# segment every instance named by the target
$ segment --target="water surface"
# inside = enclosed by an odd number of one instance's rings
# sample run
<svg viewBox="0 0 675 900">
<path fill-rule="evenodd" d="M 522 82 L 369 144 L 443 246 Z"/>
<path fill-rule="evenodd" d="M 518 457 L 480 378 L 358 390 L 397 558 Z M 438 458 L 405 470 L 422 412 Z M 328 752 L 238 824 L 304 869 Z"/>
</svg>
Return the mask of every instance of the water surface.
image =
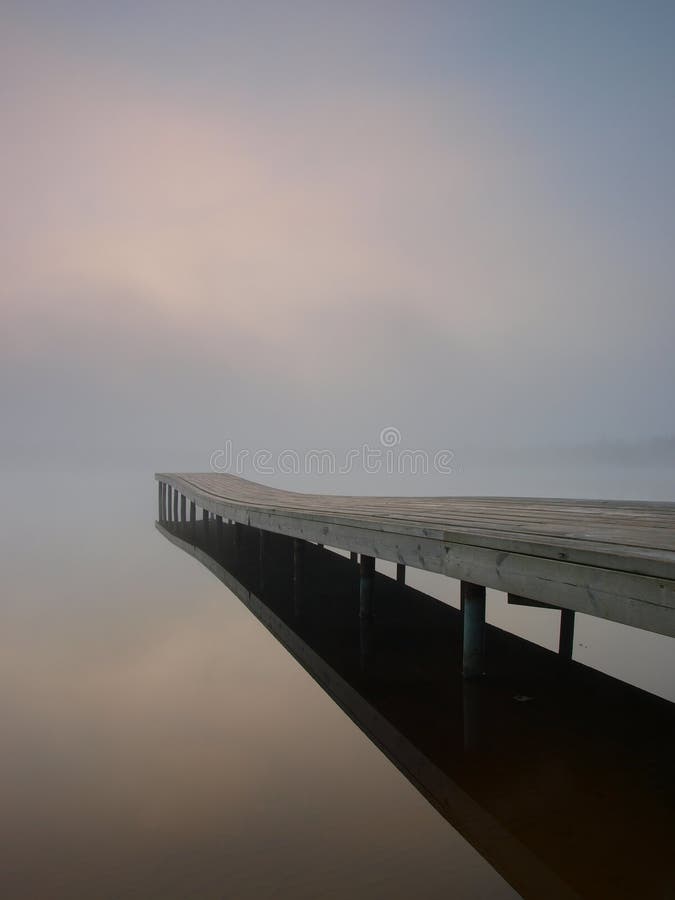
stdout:
<svg viewBox="0 0 675 900">
<path fill-rule="evenodd" d="M 0 612 L 0 715 L 2 720 L 0 766 L 0 873 L 3 897 L 423 897 L 504 898 L 518 895 L 502 876 L 413 785 L 220 580 L 155 532 L 156 489 L 150 472 L 10 472 L 2 479 L 7 514 L 2 522 L 4 592 Z M 666 696 L 675 693 L 670 641 L 582 619 L 574 654 Z M 557 614 L 509 609 L 497 594 L 489 602 L 491 620 L 527 632 L 543 645 L 554 642 Z M 411 571 L 410 582 L 455 603 L 454 583 Z M 524 757 L 519 793 L 530 798 L 537 794 Z M 582 783 L 589 799 L 595 790 L 592 779 Z M 398 670 L 400 659 L 388 659 L 389 672 Z M 44 506 L 45 491 L 54 501 Z"/>
<path fill-rule="evenodd" d="M 0 612 L 0 795 L 0 874 L 2 898 L 333 897 L 433 897 L 502 898 L 516 894 L 443 819 L 222 584 L 155 533 L 156 496 L 152 473 L 10 473 L 3 479 L 3 597 Z M 34 510 L 46 490 L 54 500 L 39 515 Z"/>
</svg>

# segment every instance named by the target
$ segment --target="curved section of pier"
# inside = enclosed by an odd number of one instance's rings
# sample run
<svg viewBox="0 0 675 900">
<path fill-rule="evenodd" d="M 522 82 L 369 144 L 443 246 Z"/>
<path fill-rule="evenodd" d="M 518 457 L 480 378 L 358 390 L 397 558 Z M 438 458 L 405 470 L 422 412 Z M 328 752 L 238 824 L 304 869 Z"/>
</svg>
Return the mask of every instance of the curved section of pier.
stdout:
<svg viewBox="0 0 675 900">
<path fill-rule="evenodd" d="M 484 589 L 492 588 L 506 592 L 514 602 L 541 604 L 572 612 L 576 611 L 675 637 L 675 503 L 489 497 L 382 497 L 309 494 L 279 490 L 227 474 L 205 473 L 160 473 L 155 476 L 159 483 L 160 521 L 187 517 L 186 500 L 193 518 L 198 505 L 204 514 L 310 542 L 328 545 L 360 554 L 365 560 L 377 558 L 442 574 L 462 580 L 467 621 L 476 623 L 469 636 L 477 647 L 480 643 L 480 622 L 484 615 Z"/>
</svg>

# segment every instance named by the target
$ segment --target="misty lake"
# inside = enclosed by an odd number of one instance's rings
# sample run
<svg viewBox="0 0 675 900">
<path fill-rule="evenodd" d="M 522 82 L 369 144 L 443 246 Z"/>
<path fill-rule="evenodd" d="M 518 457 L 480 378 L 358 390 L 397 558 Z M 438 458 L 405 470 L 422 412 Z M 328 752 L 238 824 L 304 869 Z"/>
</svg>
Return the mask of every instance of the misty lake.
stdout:
<svg viewBox="0 0 675 900">
<path fill-rule="evenodd" d="M 0 428 L 0 900 L 573 900 L 675 900 L 675 652 L 675 568 L 675 2 L 488 2 L 109 2 L 4 0 L 0 4 L 1 235 Z"/>
<path fill-rule="evenodd" d="M 674 720 L 667 703 L 624 692 L 587 669 L 572 688 L 560 687 L 541 650 L 531 649 L 540 683 L 527 682 L 529 694 L 511 684 L 476 699 L 454 694 L 434 635 L 445 629 L 452 636 L 459 589 L 451 580 L 410 570 L 408 585 L 450 605 L 430 601 L 410 647 L 393 618 L 373 650 L 373 666 L 363 666 L 364 638 L 344 624 L 341 603 L 349 601 L 348 559 L 326 551 L 315 594 L 330 599 L 333 629 L 323 630 L 318 606 L 295 626 L 284 574 L 284 546 L 274 545 L 263 581 L 250 535 L 235 558 L 231 547 L 216 551 L 203 534 L 155 529 L 157 499 L 151 471 L 6 472 L 3 479 L 0 723 L 0 892 L 3 898 L 226 898 L 411 897 L 506 898 L 520 895 L 512 885 L 543 885 L 563 897 L 570 882 L 581 896 L 628 896 L 640 884 L 641 896 L 675 897 L 675 878 L 657 842 L 672 832 L 673 781 L 659 754 L 675 746 Z M 675 662 L 670 639 L 579 616 L 573 658 L 675 701 Z M 552 650 L 557 639 L 557 612 L 506 607 L 505 597 L 489 591 L 488 621 Z M 601 822 L 616 850 L 614 867 L 599 847 L 597 871 L 579 846 L 579 863 L 555 855 L 550 838 L 557 828 L 563 846 L 573 846 L 566 803 L 572 795 L 581 821 Z M 614 485 L 588 474 L 588 494 L 672 497 L 669 474 L 648 474 L 618 472 Z M 263 598 L 267 606 L 252 611 L 236 595 L 237 589 Z M 422 767 L 421 757 L 434 759 L 436 783 Z M 392 616 L 404 614 L 406 598 L 392 602 Z M 499 870 L 502 858 L 519 860 L 514 871 Z M 566 492 L 562 481 L 545 485 L 549 494 Z M 509 808 L 519 809 L 520 826 L 509 825 Z M 391 576 L 391 566 L 378 563 L 378 572 Z M 626 724 L 620 705 L 636 717 Z M 655 836 L 651 848 L 639 832 Z"/>
</svg>

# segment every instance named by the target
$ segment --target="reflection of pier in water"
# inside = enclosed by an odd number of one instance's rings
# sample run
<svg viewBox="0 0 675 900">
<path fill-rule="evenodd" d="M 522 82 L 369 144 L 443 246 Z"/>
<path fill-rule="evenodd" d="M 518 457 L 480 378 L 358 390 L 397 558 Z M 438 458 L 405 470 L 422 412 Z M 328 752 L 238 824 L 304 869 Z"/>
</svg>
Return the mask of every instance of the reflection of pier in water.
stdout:
<svg viewBox="0 0 675 900">
<path fill-rule="evenodd" d="M 461 612 L 379 573 L 371 618 L 359 617 L 359 569 L 354 561 L 319 547 L 282 536 L 215 520 L 158 522 L 160 532 L 211 570 L 250 610 L 433 805 L 524 897 L 675 897 L 675 874 L 671 859 L 675 838 L 675 784 L 671 773 L 675 746 L 673 705 L 569 660 L 489 625 L 485 635 L 491 661 L 489 677 L 475 682 L 461 679 Z"/>
</svg>

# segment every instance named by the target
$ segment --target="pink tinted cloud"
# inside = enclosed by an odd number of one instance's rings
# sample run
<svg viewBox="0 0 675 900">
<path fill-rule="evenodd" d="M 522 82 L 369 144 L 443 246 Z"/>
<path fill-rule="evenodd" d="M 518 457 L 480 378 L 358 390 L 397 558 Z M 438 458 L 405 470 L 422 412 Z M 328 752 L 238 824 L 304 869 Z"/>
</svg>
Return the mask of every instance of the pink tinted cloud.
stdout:
<svg viewBox="0 0 675 900">
<path fill-rule="evenodd" d="M 12 89 L 6 93 L 1 115 L 9 138 L 5 151 L 4 272 L 2 291 L 8 353 L 42 353 L 59 333 L 77 337 L 112 331 L 132 354 L 153 343 L 153 321 L 185 340 L 186 352 L 222 352 L 243 362 L 254 351 L 262 360 L 302 374 L 299 354 L 309 351 L 325 366 L 342 366 L 355 317 L 376 322 L 405 306 L 434 327 L 483 350 L 500 348 L 507 334 L 517 341 L 540 320 L 553 322 L 566 307 L 570 290 L 586 292 L 591 315 L 596 288 L 612 274 L 600 255 L 591 256 L 562 205 L 551 210 L 552 197 L 538 197 L 536 174 L 516 154 L 511 136 L 490 126 L 490 105 L 484 98 L 452 90 L 444 97 L 371 88 L 306 99 L 283 114 L 250 107 L 225 89 L 218 100 L 191 102 L 109 67 L 66 57 L 48 45 L 17 41 L 8 60 Z M 563 316 L 555 336 L 567 327 Z"/>
</svg>

